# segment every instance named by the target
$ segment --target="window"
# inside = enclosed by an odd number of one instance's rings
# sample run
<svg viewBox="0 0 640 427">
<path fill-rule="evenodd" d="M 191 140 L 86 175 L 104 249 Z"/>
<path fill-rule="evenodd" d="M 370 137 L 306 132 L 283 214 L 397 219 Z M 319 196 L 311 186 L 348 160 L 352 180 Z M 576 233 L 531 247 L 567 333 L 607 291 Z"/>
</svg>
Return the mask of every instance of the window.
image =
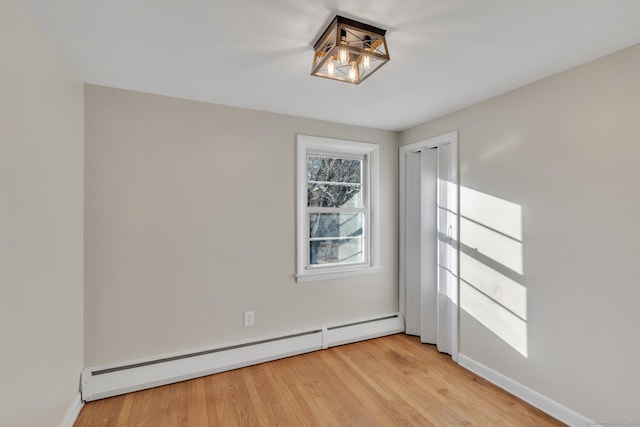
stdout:
<svg viewBox="0 0 640 427">
<path fill-rule="evenodd" d="M 328 279 L 377 272 L 377 214 L 376 209 L 378 185 L 378 146 L 374 144 L 298 135 L 297 176 L 298 199 L 297 224 L 298 243 L 297 254 L 298 259 L 297 282 Z"/>
</svg>

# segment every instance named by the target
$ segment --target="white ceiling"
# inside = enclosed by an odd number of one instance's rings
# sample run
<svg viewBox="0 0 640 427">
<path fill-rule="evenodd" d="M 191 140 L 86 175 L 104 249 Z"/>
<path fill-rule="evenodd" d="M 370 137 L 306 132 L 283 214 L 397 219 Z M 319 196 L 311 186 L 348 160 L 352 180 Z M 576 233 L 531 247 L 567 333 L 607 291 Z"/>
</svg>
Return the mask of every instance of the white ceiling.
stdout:
<svg viewBox="0 0 640 427">
<path fill-rule="evenodd" d="M 566 69 L 640 42 L 640 0 L 215 0 L 21 0 L 85 82 L 95 84 L 383 129 L 402 130 Z M 336 12 L 386 29 L 391 61 L 359 86 L 309 76 L 315 40 Z"/>
</svg>

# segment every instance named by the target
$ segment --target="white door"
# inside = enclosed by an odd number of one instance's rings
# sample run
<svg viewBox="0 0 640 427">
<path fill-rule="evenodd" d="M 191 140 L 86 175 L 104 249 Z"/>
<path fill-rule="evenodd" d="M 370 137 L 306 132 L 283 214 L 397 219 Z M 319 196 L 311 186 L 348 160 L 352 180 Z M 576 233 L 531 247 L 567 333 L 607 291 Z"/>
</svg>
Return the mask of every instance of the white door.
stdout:
<svg viewBox="0 0 640 427">
<path fill-rule="evenodd" d="M 404 201 L 403 260 L 401 264 L 404 294 L 403 303 L 407 334 L 419 335 L 423 343 L 436 344 L 439 351 L 457 356 L 457 243 L 454 232 L 457 224 L 457 187 L 454 174 L 452 148 L 452 144 L 442 144 L 434 147 L 424 147 L 416 152 L 405 152 L 403 160 L 404 178 Z"/>
<path fill-rule="evenodd" d="M 420 227 L 421 221 L 420 215 L 421 211 L 421 152 L 408 152 L 405 157 L 405 172 L 406 186 L 405 209 L 406 223 L 412 232 L 404 233 L 406 247 L 404 269 L 400 268 L 405 276 L 405 280 L 408 285 L 404 287 L 405 294 L 400 303 L 405 305 L 404 315 L 405 319 L 405 332 L 410 335 L 421 336 L 421 288 L 420 284 L 422 272 L 421 263 L 421 232 L 415 232 L 416 227 Z"/>
</svg>

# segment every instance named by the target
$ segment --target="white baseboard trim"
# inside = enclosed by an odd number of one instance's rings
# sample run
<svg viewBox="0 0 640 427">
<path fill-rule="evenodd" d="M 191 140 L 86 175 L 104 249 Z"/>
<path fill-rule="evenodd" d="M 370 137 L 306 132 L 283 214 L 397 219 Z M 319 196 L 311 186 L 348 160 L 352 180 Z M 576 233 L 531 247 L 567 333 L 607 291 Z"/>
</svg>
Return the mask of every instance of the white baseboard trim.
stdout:
<svg viewBox="0 0 640 427">
<path fill-rule="evenodd" d="M 596 423 L 584 416 L 525 386 L 506 376 L 463 354 L 459 353 L 458 358 L 458 363 L 462 366 L 501 388 L 507 391 L 546 413 L 570 426 L 595 426 Z"/>
<path fill-rule="evenodd" d="M 84 404 L 81 398 L 81 394 L 79 392 L 75 398 L 71 405 L 68 409 L 62 422 L 59 427 L 72 427 L 77 419 L 82 408 Z"/>
<path fill-rule="evenodd" d="M 331 326 L 322 326 L 314 329 L 281 336 L 233 344 L 218 348 L 203 349 L 186 354 L 175 354 L 160 356 L 155 358 L 86 368 L 82 371 L 81 384 L 82 401 L 90 401 L 173 383 L 274 360 L 318 350 L 325 348 L 402 332 L 404 331 L 404 321 L 399 313 L 355 321 L 349 323 Z"/>
</svg>

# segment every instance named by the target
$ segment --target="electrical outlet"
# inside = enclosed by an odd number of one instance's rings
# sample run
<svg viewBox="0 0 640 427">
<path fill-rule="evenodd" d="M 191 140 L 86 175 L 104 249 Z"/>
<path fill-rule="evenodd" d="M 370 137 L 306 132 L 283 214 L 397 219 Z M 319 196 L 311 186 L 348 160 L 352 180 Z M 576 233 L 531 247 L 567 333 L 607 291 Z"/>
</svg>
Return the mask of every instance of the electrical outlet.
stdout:
<svg viewBox="0 0 640 427">
<path fill-rule="evenodd" d="M 245 312 L 244 313 L 244 326 L 246 327 L 255 325 L 254 324 L 254 311 L 247 311 Z"/>
</svg>

